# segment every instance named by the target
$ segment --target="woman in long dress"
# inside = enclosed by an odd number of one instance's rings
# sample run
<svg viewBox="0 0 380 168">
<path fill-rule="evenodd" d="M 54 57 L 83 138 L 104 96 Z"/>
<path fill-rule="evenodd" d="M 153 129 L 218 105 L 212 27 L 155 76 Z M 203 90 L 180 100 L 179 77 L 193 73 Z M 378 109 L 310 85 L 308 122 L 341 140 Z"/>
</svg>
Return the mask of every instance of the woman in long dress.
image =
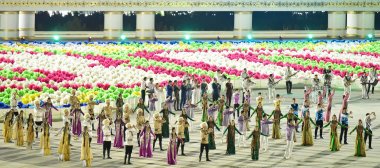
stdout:
<svg viewBox="0 0 380 168">
<path fill-rule="evenodd" d="M 114 121 L 115 129 L 116 134 L 115 132 L 114 143 L 114 147 L 118 148 L 120 149 L 124 147 L 123 145 L 124 129 L 125 124 L 121 118 L 122 117 L 118 115 L 116 120 Z"/>
<path fill-rule="evenodd" d="M 364 142 L 363 134 L 365 130 L 367 134 L 371 134 L 370 133 L 367 129 L 365 129 L 360 118 L 358 125 L 349 133 L 351 134 L 356 130 L 357 133 L 355 143 L 355 152 L 354 156 L 361 157 L 366 157 L 365 140 Z"/>
<path fill-rule="evenodd" d="M 45 156 L 49 155 L 51 154 L 50 143 L 50 126 L 46 119 L 44 119 L 43 128 L 43 133 L 40 139 L 40 141 L 41 153 Z"/>
<path fill-rule="evenodd" d="M 218 100 L 218 109 L 217 122 L 218 126 L 222 126 L 223 119 L 223 115 L 225 104 L 225 97 L 226 96 L 222 95 L 221 99 Z"/>
<path fill-rule="evenodd" d="M 33 115 L 34 114 L 30 113 L 28 118 L 27 121 L 27 127 L 26 131 L 27 129 L 26 137 L 27 149 L 32 149 L 32 145 L 34 141 L 35 136 L 34 135 L 34 122 Z"/>
<path fill-rule="evenodd" d="M 169 117 L 170 113 L 171 115 L 175 115 L 174 113 L 169 110 L 167 105 L 164 105 L 164 108 L 159 112 L 163 114 L 162 115 L 163 118 L 166 122 L 162 124 L 162 136 L 165 138 L 169 138 L 169 126 L 170 122 Z"/>
<path fill-rule="evenodd" d="M 214 150 L 212 149 L 216 149 L 215 140 L 215 129 L 213 128 L 216 128 L 219 132 L 220 130 L 214 120 L 211 116 L 209 116 L 209 120 L 207 122 L 208 128 L 212 130 L 211 131 L 208 135 L 209 137 L 208 136 L 209 144 L 208 142 L 209 149 Z"/>
<path fill-rule="evenodd" d="M 139 155 L 143 157 L 151 158 L 153 156 L 152 153 L 152 147 L 151 145 L 152 135 L 154 139 L 155 137 L 155 136 L 150 126 L 149 121 L 147 121 L 146 120 L 145 125 L 144 129 L 141 132 L 139 136 L 140 136 L 141 140 L 140 144 L 140 148 Z"/>
<path fill-rule="evenodd" d="M 52 125 L 52 109 L 55 109 L 57 111 L 59 110 L 54 106 L 53 105 L 52 101 L 51 103 L 51 99 L 50 97 L 46 99 L 48 100 L 42 104 L 41 107 L 42 108 L 46 109 L 45 110 L 45 117 L 46 117 L 48 122 L 51 127 Z"/>
<path fill-rule="evenodd" d="M 12 124 L 13 114 L 13 110 L 11 109 L 10 111 L 5 114 L 5 117 L 3 125 L 3 131 L 4 143 L 9 143 L 13 141 L 11 141 L 12 137 L 12 126 L 11 122 Z"/>
<path fill-rule="evenodd" d="M 162 109 L 162 104 L 165 100 L 164 89 L 162 86 L 161 88 L 157 82 L 155 85 L 155 90 L 157 101 L 158 102 L 156 108 L 157 109 Z M 150 111 L 152 111 L 151 109 Z"/>
<path fill-rule="evenodd" d="M 227 131 L 227 147 L 226 154 L 229 155 L 234 155 L 235 153 L 235 131 L 239 133 L 241 135 L 242 135 L 238 130 L 235 125 L 235 121 L 233 120 L 231 120 L 229 125 L 228 126 L 225 130 L 223 134 L 225 134 Z"/>
<path fill-rule="evenodd" d="M 313 137 L 311 129 L 311 122 L 315 127 L 315 125 L 314 121 L 310 118 L 310 112 L 308 111 L 306 111 L 304 118 L 299 122 L 303 122 L 303 127 L 302 131 L 301 144 L 303 146 L 313 146 Z"/>
<path fill-rule="evenodd" d="M 90 146 L 90 141 L 89 143 L 90 136 L 88 132 L 88 128 L 86 125 L 84 128 L 84 131 L 82 135 L 83 136 L 82 138 L 81 153 L 80 160 L 81 160 L 84 162 L 82 163 L 83 167 L 91 167 L 92 159 L 93 161 L 93 155 Z"/>
<path fill-rule="evenodd" d="M 97 137 L 97 143 L 99 144 L 103 144 L 103 120 L 107 118 L 106 117 L 103 109 L 100 114 L 97 117 L 98 122 Z"/>
<path fill-rule="evenodd" d="M 59 157 L 58 155 L 59 160 L 64 161 L 69 161 L 70 159 L 70 141 L 69 137 L 70 131 L 70 126 L 68 122 L 65 122 L 65 126 L 64 127 L 62 136 L 60 142 L 59 141 L 58 151 Z"/>
<path fill-rule="evenodd" d="M 337 118 L 335 114 L 332 117 L 332 121 L 330 121 L 323 127 L 326 127 L 330 125 L 330 140 L 329 147 L 331 151 L 339 151 L 341 146 L 338 136 L 337 129 L 338 126 L 342 127 L 346 127 L 342 125 L 337 121 Z"/>
<path fill-rule="evenodd" d="M 175 127 L 173 127 L 172 130 L 170 137 L 170 140 L 168 145 L 167 156 L 167 163 L 170 165 L 175 165 L 177 161 L 177 148 L 176 150 L 177 146 L 177 140 L 178 140 L 176 132 Z"/>
<path fill-rule="evenodd" d="M 21 110 L 19 115 L 16 118 L 16 123 L 14 125 L 14 130 L 15 130 L 13 135 L 14 135 L 16 142 L 16 146 L 23 146 L 24 144 L 24 122 L 23 115 L 24 111 L 22 110 Z"/>
</svg>

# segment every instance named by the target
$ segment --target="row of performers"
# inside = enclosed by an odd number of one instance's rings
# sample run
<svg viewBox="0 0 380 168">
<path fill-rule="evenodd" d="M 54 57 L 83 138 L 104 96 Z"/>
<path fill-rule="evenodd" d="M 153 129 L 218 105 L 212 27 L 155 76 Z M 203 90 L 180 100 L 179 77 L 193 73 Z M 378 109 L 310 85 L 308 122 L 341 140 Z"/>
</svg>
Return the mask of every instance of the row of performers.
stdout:
<svg viewBox="0 0 380 168">
<path fill-rule="evenodd" d="M 114 147 L 120 148 L 125 147 L 126 155 L 124 162 L 128 159 L 128 163 L 130 163 L 131 152 L 133 148 L 133 139 L 135 129 L 137 129 L 137 141 L 140 148 L 140 156 L 145 157 L 152 157 L 151 141 L 153 136 L 153 151 L 157 138 L 159 142 L 162 151 L 162 137 L 170 138 L 168 149 L 168 164 L 175 164 L 179 146 L 181 146 L 181 154 L 185 156 L 184 151 L 185 142 L 189 141 L 189 120 L 193 120 L 183 111 L 178 121 L 177 131 L 173 127 L 171 134 L 167 135 L 169 132 L 168 114 L 172 114 L 166 107 L 161 111 L 163 114 L 162 118 L 157 112 L 154 116 L 154 130 L 151 129 L 149 121 L 145 119 L 143 109 L 139 108 L 135 127 L 129 123 L 126 126 L 119 115 L 113 124 L 102 111 L 99 117 L 99 121 L 102 125 L 98 131 L 98 143 L 103 143 L 103 157 L 105 160 L 105 154 L 107 150 L 107 158 L 111 159 L 110 155 L 111 139 L 111 125 L 115 125 L 116 134 L 114 141 Z M 323 127 L 323 108 L 319 106 L 316 112 L 316 118 L 315 123 L 309 116 L 309 110 L 303 111 L 303 119 L 299 119 L 294 113 L 295 109 L 291 108 L 288 114 L 282 115 L 278 101 L 275 105 L 275 110 L 268 116 L 263 109 L 260 102 L 256 109 L 248 107 L 255 111 L 251 116 L 256 113 L 256 125 L 248 139 L 252 137 L 251 147 L 252 151 L 252 160 L 258 160 L 260 146 L 266 151 L 268 147 L 269 124 L 273 124 L 272 139 L 281 139 L 280 130 L 280 121 L 283 117 L 287 119 L 286 135 L 287 145 L 284 157 L 288 159 L 291 155 L 298 124 L 302 123 L 302 145 L 307 146 L 313 145 L 313 140 L 311 130 L 311 125 L 315 125 L 315 139 L 317 136 L 318 129 L 320 129 L 320 136 L 322 139 L 322 128 L 330 125 L 331 129 L 330 137 L 331 137 L 329 146 L 332 151 L 338 151 L 341 145 L 342 135 L 345 134 L 345 143 L 347 143 L 348 114 L 344 108 L 340 123 L 334 114 L 331 120 Z M 222 118 L 228 122 L 228 125 L 215 123 L 212 113 L 208 113 L 208 121 L 201 124 L 201 145 L 200 160 L 204 149 L 206 149 L 206 157 L 209 162 L 208 149 L 216 149 L 214 129 L 220 130 L 218 125 L 226 126 L 223 136 L 227 133 L 227 149 L 226 154 L 235 154 L 235 132 L 240 133 L 239 143 L 244 142 L 246 133 L 249 129 L 247 110 L 243 108 L 241 115 L 238 120 L 239 126 L 239 130 L 235 126 L 235 120 Z M 4 126 L 4 142 L 10 142 L 12 136 L 16 141 L 16 146 L 23 146 L 24 140 L 23 126 L 24 128 L 23 112 L 18 116 L 12 130 L 11 122 L 12 114 L 12 110 L 6 114 Z M 81 134 L 82 140 L 81 160 L 83 160 L 83 165 L 87 166 L 91 165 L 92 155 L 90 147 L 92 135 L 90 120 L 90 115 L 86 114 L 83 121 L 84 130 Z M 372 132 L 364 127 L 360 119 L 359 123 L 351 133 L 356 130 L 357 134 L 355 149 L 355 156 L 365 156 L 365 141 L 367 136 L 372 136 Z M 70 160 L 70 123 L 66 120 L 62 130 L 63 132 L 58 151 L 61 160 L 65 161 Z M 50 126 L 47 120 L 44 118 L 43 127 L 43 133 L 40 139 L 40 146 L 44 155 L 50 155 Z M 34 139 L 34 128 L 33 114 L 29 114 L 26 124 L 26 137 L 27 147 L 30 149 Z M 342 128 L 340 139 L 338 141 L 337 131 L 338 125 Z M 234 110 L 231 107 L 224 111 L 231 114 Z M 68 116 L 68 112 L 65 112 L 65 116 Z M 273 116 L 273 120 L 267 120 Z M 363 132 L 366 136 L 363 140 Z M 375 117 L 374 113 L 370 114 Z"/>
</svg>

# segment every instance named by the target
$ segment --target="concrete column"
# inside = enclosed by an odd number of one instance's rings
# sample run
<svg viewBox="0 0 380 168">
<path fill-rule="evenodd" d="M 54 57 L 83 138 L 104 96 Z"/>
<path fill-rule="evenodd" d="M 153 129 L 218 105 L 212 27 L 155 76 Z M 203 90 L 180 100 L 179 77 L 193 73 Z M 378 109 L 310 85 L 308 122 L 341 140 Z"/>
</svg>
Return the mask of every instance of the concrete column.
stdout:
<svg viewBox="0 0 380 168">
<path fill-rule="evenodd" d="M 362 38 L 366 38 L 368 34 L 372 34 L 374 37 L 375 33 L 374 31 L 375 27 L 375 13 L 373 12 L 359 12 L 358 19 L 358 27 L 357 32 L 359 37 Z"/>
<path fill-rule="evenodd" d="M 235 12 L 234 15 L 234 38 L 241 39 L 242 39 L 246 38 L 248 34 L 251 34 L 252 30 L 252 12 L 247 11 L 244 11 L 240 12 Z"/>
<path fill-rule="evenodd" d="M 374 34 L 375 17 L 374 12 L 347 12 L 347 37 L 357 37 L 364 38 L 369 34 Z"/>
<path fill-rule="evenodd" d="M 35 26 L 35 12 L 33 11 L 20 11 L 19 14 L 19 37 L 22 38 L 28 39 L 32 39 L 34 38 Z"/>
<path fill-rule="evenodd" d="M 141 39 L 153 39 L 155 35 L 155 12 L 151 11 L 147 11 L 149 12 L 137 12 L 136 15 L 136 38 Z"/>
<path fill-rule="evenodd" d="M 0 39 L 5 40 L 17 40 L 19 36 L 18 28 L 19 12 L 17 11 L 3 11 L 5 12 L 0 12 Z"/>
<path fill-rule="evenodd" d="M 338 12 L 332 11 L 334 12 L 328 12 L 328 22 L 327 37 L 334 38 L 338 37 L 339 36 L 344 37 L 346 33 L 346 12 Z"/>
<path fill-rule="evenodd" d="M 112 39 L 118 39 L 122 35 L 123 29 L 123 12 L 119 11 L 107 11 L 105 12 L 104 13 L 104 38 L 107 39 L 111 40 Z"/>
</svg>

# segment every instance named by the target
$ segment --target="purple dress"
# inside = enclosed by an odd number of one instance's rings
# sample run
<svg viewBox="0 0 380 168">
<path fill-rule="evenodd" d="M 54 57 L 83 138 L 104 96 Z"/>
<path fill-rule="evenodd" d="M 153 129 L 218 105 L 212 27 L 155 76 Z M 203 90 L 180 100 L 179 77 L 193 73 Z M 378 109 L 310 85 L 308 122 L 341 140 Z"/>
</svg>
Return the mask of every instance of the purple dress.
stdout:
<svg viewBox="0 0 380 168">
<path fill-rule="evenodd" d="M 177 145 L 177 141 L 176 143 L 177 138 L 171 138 L 169 144 L 167 152 L 167 161 L 169 165 L 175 165 L 176 163 L 177 151 L 176 147 Z"/>
<path fill-rule="evenodd" d="M 294 130 L 296 126 L 293 126 L 289 124 L 287 124 L 286 133 L 286 137 L 288 141 L 292 141 L 293 135 Z"/>
<path fill-rule="evenodd" d="M 192 107 L 193 108 L 197 107 L 194 105 L 189 105 L 188 104 L 184 105 L 184 106 L 186 113 L 190 118 L 194 118 L 194 111 L 192 111 Z"/>
<path fill-rule="evenodd" d="M 81 121 L 80 119 L 81 115 L 85 115 L 84 114 L 81 109 L 75 109 L 71 112 L 71 116 L 73 116 L 72 127 L 72 132 L 73 134 L 78 136 L 81 135 L 82 131 Z"/>
<path fill-rule="evenodd" d="M 228 126 L 230 118 L 230 115 L 234 113 L 234 112 L 233 108 L 232 110 L 226 109 L 223 114 L 224 115 L 223 118 L 222 126 Z"/>
<path fill-rule="evenodd" d="M 242 115 L 240 115 L 238 119 L 238 122 L 239 132 L 244 132 L 245 130 L 244 116 Z"/>
<path fill-rule="evenodd" d="M 51 102 L 44 102 L 42 106 L 40 107 L 44 107 L 46 111 L 45 112 L 45 117 L 47 117 L 47 120 L 50 126 L 52 126 L 52 108 L 53 108 L 58 111 L 59 110 L 55 107 L 53 105 Z"/>
<path fill-rule="evenodd" d="M 240 93 L 236 92 L 234 95 L 234 104 L 239 104 Z"/>
<path fill-rule="evenodd" d="M 155 104 L 158 99 L 156 98 L 153 98 L 149 99 L 149 111 L 156 111 L 156 109 Z"/>
<path fill-rule="evenodd" d="M 142 131 L 141 130 L 140 137 L 140 145 L 139 156 L 151 158 L 153 156 L 152 153 L 151 140 L 152 138 L 150 137 L 155 135 L 153 133 L 150 129 L 148 132 L 146 125 Z"/>
<path fill-rule="evenodd" d="M 218 107 L 217 106 L 213 106 L 209 108 L 208 111 L 208 116 L 212 116 L 215 121 L 215 112 L 217 111 Z"/>
<path fill-rule="evenodd" d="M 267 136 L 269 135 L 269 124 L 271 124 L 274 122 L 267 120 L 263 120 L 265 119 L 261 120 L 261 133 Z"/>
<path fill-rule="evenodd" d="M 97 116 L 98 122 L 97 137 L 97 143 L 99 144 L 103 144 L 103 131 L 102 129 L 103 125 L 103 121 L 105 118 L 105 116 L 101 117 L 100 115 Z"/>
<path fill-rule="evenodd" d="M 114 121 L 115 125 L 115 130 L 116 132 L 114 142 L 114 147 L 119 148 L 123 148 L 124 146 L 123 147 L 124 127 L 125 123 L 120 119 L 117 119 Z"/>
</svg>

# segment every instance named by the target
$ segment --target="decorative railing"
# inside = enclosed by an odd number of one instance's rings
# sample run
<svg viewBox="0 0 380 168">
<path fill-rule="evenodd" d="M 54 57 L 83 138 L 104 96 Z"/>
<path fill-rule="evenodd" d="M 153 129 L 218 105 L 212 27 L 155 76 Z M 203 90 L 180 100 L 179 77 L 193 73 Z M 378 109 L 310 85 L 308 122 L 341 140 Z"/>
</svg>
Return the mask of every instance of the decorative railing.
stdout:
<svg viewBox="0 0 380 168">
<path fill-rule="evenodd" d="M 69 10 L 92 11 L 380 11 L 380 0 L 167 0 L 163 1 L 159 0 L 65 0 L 61 1 L 55 0 L 0 0 L 0 10 L 6 11 L 25 10 L 29 11 L 50 10 Z"/>
</svg>

